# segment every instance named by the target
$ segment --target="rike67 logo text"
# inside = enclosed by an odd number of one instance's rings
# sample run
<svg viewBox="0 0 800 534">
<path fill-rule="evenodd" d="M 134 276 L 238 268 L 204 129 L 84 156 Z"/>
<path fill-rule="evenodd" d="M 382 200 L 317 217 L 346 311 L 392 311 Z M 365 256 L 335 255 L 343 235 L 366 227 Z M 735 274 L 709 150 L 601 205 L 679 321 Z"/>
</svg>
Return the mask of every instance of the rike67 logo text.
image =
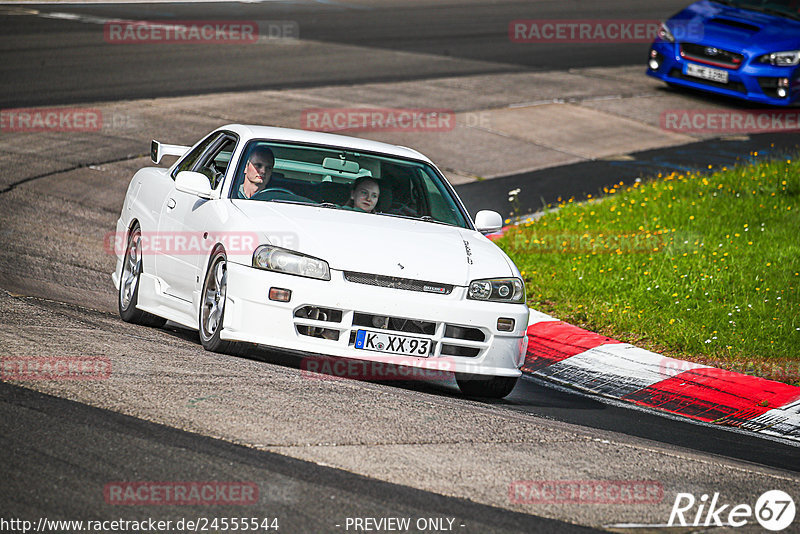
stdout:
<svg viewBox="0 0 800 534">
<path fill-rule="evenodd" d="M 764 529 L 777 532 L 785 529 L 791 525 L 795 517 L 796 510 L 794 500 L 786 492 L 779 490 L 771 490 L 762 494 L 756 501 L 755 505 L 725 503 L 716 492 L 711 496 L 704 494 L 698 499 L 690 493 L 678 493 L 675 500 L 669 519 L 668 526 L 724 526 L 741 527 L 756 520 Z"/>
</svg>

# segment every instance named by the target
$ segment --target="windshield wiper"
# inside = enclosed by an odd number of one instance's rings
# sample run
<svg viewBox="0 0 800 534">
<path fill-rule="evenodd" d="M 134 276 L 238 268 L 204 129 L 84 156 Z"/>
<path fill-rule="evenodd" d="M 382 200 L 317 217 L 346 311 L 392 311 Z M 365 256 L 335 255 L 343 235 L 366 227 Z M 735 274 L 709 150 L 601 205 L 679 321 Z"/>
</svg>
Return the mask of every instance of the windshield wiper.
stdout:
<svg viewBox="0 0 800 534">
<path fill-rule="evenodd" d="M 271 199 L 266 202 L 282 203 L 296 205 L 316 205 L 316 203 L 306 202 L 294 200 L 278 199 Z"/>
<path fill-rule="evenodd" d="M 319 207 L 333 209 L 339 209 L 342 207 L 337 204 L 329 202 L 323 202 L 316 205 Z"/>
<path fill-rule="evenodd" d="M 417 221 L 429 222 L 439 224 L 451 226 L 457 226 L 455 224 L 443 221 L 438 220 L 429 215 L 419 216 L 413 216 L 398 214 L 381 212 L 377 214 L 379 215 L 400 218 Z"/>
</svg>

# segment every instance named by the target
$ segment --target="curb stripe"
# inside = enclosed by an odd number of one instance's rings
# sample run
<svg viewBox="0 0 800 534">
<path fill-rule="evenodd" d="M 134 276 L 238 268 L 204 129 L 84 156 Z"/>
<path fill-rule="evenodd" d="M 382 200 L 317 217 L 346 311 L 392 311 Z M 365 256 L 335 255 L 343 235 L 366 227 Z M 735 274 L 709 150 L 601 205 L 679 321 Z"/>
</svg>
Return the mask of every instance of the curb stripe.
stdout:
<svg viewBox="0 0 800 534">
<path fill-rule="evenodd" d="M 788 437 L 800 441 L 800 398 L 792 403 L 776 409 L 772 409 L 765 413 L 742 425 L 742 427 L 759 432 L 776 436 Z"/>
<path fill-rule="evenodd" d="M 800 388 L 779 382 L 667 357 L 567 324 L 532 309 L 527 332 L 529 343 L 522 371 L 566 386 L 700 421 L 738 428 L 800 442 Z"/>
<path fill-rule="evenodd" d="M 529 338 L 529 343 L 523 371 L 533 372 L 601 345 L 620 342 L 560 321 L 555 320 L 538 322 L 528 327 L 527 334 Z"/>
<path fill-rule="evenodd" d="M 733 426 L 740 426 L 744 422 L 762 415 L 776 406 L 782 406 L 800 397 L 799 388 L 782 383 L 720 369 L 707 367 L 683 372 L 673 377 L 626 396 L 626 400 L 630 400 L 639 405 L 654 407 L 700 420 Z"/>
<path fill-rule="evenodd" d="M 540 370 L 540 374 L 563 383 L 572 383 L 587 391 L 616 398 L 622 398 L 661 382 L 670 377 L 665 357 L 628 344 L 620 344 L 601 345 L 572 357 L 565 361 L 559 362 Z"/>
</svg>

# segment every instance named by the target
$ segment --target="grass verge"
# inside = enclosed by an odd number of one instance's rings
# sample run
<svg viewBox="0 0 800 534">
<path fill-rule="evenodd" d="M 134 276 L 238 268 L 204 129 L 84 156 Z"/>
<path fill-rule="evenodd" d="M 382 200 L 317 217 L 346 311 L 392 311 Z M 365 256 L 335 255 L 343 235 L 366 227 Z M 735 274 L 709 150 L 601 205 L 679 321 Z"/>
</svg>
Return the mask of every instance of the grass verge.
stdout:
<svg viewBox="0 0 800 534">
<path fill-rule="evenodd" d="M 513 227 L 497 242 L 523 271 L 530 306 L 565 321 L 670 356 L 800 385 L 800 191 L 800 162 L 794 157 L 705 173 L 676 173 L 650 181 L 608 189 L 602 198 L 579 203 L 564 201 L 540 218 Z"/>
</svg>

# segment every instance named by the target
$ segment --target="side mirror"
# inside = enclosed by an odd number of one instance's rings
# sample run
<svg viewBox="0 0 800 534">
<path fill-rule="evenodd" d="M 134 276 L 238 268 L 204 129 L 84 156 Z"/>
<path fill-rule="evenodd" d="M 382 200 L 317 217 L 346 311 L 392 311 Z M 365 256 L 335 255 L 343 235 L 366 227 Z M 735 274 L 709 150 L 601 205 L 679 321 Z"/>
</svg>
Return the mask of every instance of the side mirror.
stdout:
<svg viewBox="0 0 800 534">
<path fill-rule="evenodd" d="M 202 198 L 209 199 L 213 198 L 213 192 L 208 177 L 201 173 L 189 171 L 182 171 L 177 174 L 175 181 L 175 188 L 179 191 L 191 194 Z"/>
<path fill-rule="evenodd" d="M 475 225 L 478 231 L 483 234 L 489 234 L 501 230 L 503 225 L 503 220 L 501 215 L 496 212 L 488 210 L 481 210 L 476 214 L 475 221 Z"/>
</svg>

